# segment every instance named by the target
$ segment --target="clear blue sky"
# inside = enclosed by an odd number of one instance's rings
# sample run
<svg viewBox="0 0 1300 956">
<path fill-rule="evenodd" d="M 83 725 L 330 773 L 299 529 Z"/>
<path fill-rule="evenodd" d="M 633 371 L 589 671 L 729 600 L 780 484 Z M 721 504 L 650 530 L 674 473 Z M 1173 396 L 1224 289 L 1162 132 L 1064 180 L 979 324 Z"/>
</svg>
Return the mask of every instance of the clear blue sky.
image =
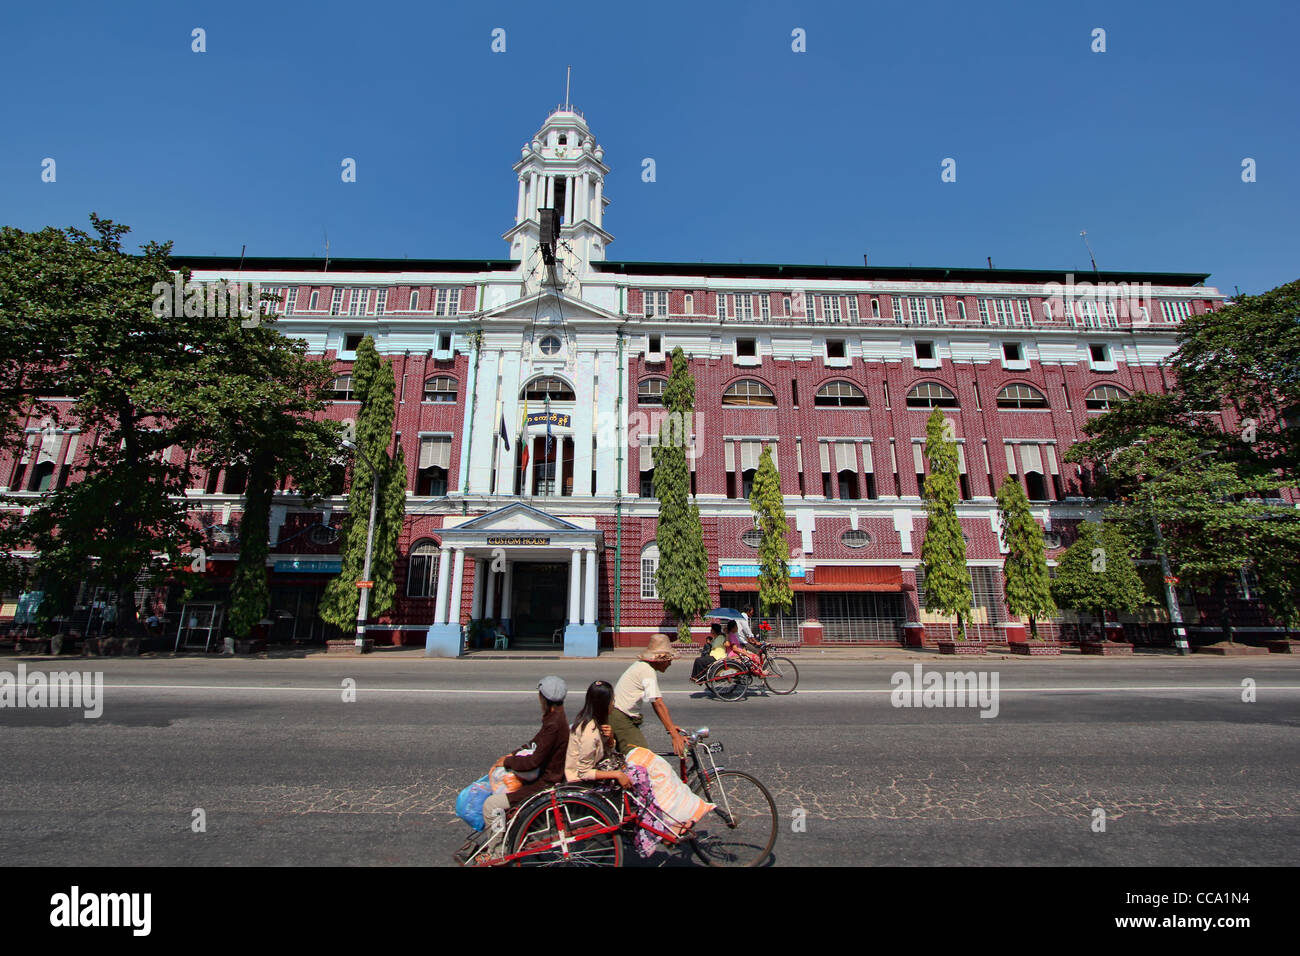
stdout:
<svg viewBox="0 0 1300 956">
<path fill-rule="evenodd" d="M 218 2 L 61 2 L 11 2 L 0 9 L 0 51 L 8 84 L 0 103 L 0 222 L 26 229 L 85 224 L 90 210 L 132 226 L 134 240 L 171 239 L 180 254 L 321 255 L 327 229 L 332 257 L 502 258 L 516 205 L 511 164 L 563 92 L 565 64 L 574 67 L 573 96 L 607 153 L 611 259 L 831 263 L 962 266 L 1089 269 L 1079 230 L 1086 227 L 1101 269 L 1209 272 L 1220 289 L 1256 292 L 1300 277 L 1300 56 L 1300 4 L 1287 0 L 1240 3 L 674 3 Z M 342 158 L 357 159 L 358 182 L 340 182 Z M 192 28 L 206 29 L 207 53 L 190 52 Z M 807 53 L 791 52 L 791 30 L 807 30 Z M 945 157 L 957 160 L 957 183 L 939 181 Z M 57 161 L 57 183 L 40 182 L 43 158 Z M 1257 160 L 1257 183 L 1240 181 L 1244 157 Z M 1106 53 L 1090 52 L 1094 27 L 1106 29 Z M 489 50 L 495 27 L 506 29 L 506 53 Z M 657 182 L 640 180 L 645 156 L 656 161 Z"/>
</svg>

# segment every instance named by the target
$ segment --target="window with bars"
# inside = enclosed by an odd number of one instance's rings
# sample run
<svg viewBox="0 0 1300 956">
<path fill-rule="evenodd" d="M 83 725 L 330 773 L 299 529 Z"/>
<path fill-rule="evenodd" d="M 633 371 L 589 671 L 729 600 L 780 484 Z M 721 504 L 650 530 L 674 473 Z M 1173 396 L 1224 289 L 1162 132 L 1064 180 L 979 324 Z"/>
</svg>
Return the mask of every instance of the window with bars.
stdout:
<svg viewBox="0 0 1300 956">
<path fill-rule="evenodd" d="M 919 384 L 911 389 L 907 394 L 906 403 L 909 408 L 959 408 L 958 402 L 954 394 L 945 387 L 937 383 L 928 382 Z"/>
<path fill-rule="evenodd" d="M 1106 324 L 1113 328 L 1118 327 L 1119 323 L 1114 302 L 1108 299 L 1104 303 L 1104 308 L 1106 319 Z"/>
<path fill-rule="evenodd" d="M 811 321 L 817 318 L 816 300 L 819 297 L 809 291 L 805 291 L 805 306 L 807 318 Z"/>
<path fill-rule="evenodd" d="M 388 292 L 389 290 L 385 288 L 380 288 L 377 293 L 375 305 L 372 310 L 372 314 L 384 315 L 386 311 Z"/>
<path fill-rule="evenodd" d="M 668 306 L 668 292 L 664 290 L 643 290 L 643 312 L 646 317 L 657 316 L 665 316 L 669 315 Z"/>
<path fill-rule="evenodd" d="M 1191 317 L 1191 311 L 1190 304 L 1185 301 L 1179 301 L 1161 300 L 1162 316 L 1166 322 L 1176 323 Z"/>
<path fill-rule="evenodd" d="M 996 323 L 1001 326 L 1009 326 L 1014 324 L 1014 314 L 1011 300 L 1006 300 L 999 299 L 992 300 L 992 304 Z"/>
<path fill-rule="evenodd" d="M 1043 394 L 1027 385 L 1020 384 L 1014 384 L 1006 387 L 997 394 L 997 407 L 1003 409 L 1044 409 L 1049 407 L 1047 401 Z"/>
<path fill-rule="evenodd" d="M 716 317 L 720 320 L 726 320 L 726 295 L 719 293 L 715 293 L 716 309 Z"/>
<path fill-rule="evenodd" d="M 835 323 L 841 322 L 841 297 L 837 296 L 825 296 L 823 302 L 824 309 L 827 321 Z"/>
<path fill-rule="evenodd" d="M 297 303 L 297 295 L 298 289 L 296 287 L 288 289 L 285 299 L 285 314 L 290 315 L 295 312 Z"/>
<path fill-rule="evenodd" d="M 331 316 L 340 314 L 343 299 L 344 289 L 340 287 L 333 290 L 330 311 Z"/>
<path fill-rule="evenodd" d="M 348 314 L 352 316 L 356 316 L 364 314 L 365 307 L 368 303 L 369 294 L 369 290 L 359 288 L 355 288 L 350 290 Z"/>
<path fill-rule="evenodd" d="M 933 303 L 935 319 L 937 324 L 946 324 L 945 306 L 943 297 L 934 297 Z"/>
<path fill-rule="evenodd" d="M 902 324 L 903 320 L 901 296 L 892 296 L 891 301 L 893 318 L 898 324 Z"/>
<path fill-rule="evenodd" d="M 753 299 L 752 294 L 736 294 L 736 318 L 742 321 L 752 321 L 753 317 Z"/>
<path fill-rule="evenodd" d="M 759 304 L 760 319 L 766 321 L 770 319 L 770 293 L 761 293 L 757 296 Z"/>
<path fill-rule="evenodd" d="M 407 597 L 427 598 L 436 596 L 435 590 L 437 567 L 439 560 L 439 549 L 437 544 L 431 540 L 424 540 L 413 545 L 409 553 L 408 566 Z"/>
<path fill-rule="evenodd" d="M 449 376 L 432 376 L 425 381 L 423 393 L 423 401 L 431 403 L 455 403 L 457 396 L 457 381 Z"/>
<path fill-rule="evenodd" d="M 1100 322 L 1095 301 L 1089 300 L 1084 300 L 1080 303 L 1085 327 L 1092 328 L 1100 327 Z"/>
<path fill-rule="evenodd" d="M 847 297 L 847 312 L 849 320 L 856 323 L 860 319 L 859 308 L 859 297 L 855 294 Z"/>
<path fill-rule="evenodd" d="M 988 300 L 982 298 L 977 300 L 979 316 L 982 325 L 990 325 L 990 320 L 988 304 Z"/>
<path fill-rule="evenodd" d="M 815 395 L 814 405 L 820 407 L 867 407 L 868 403 L 864 392 L 856 386 L 848 382 L 840 381 L 834 381 L 822 386 Z"/>
<path fill-rule="evenodd" d="M 657 569 L 659 561 L 658 549 L 654 548 L 652 553 L 648 550 L 642 554 L 641 563 L 641 599 L 646 600 L 658 600 L 657 585 Z"/>
<path fill-rule="evenodd" d="M 640 381 L 638 385 L 638 404 L 652 406 L 663 406 L 663 395 L 666 384 L 666 380 L 659 378 L 648 378 Z"/>
<path fill-rule="evenodd" d="M 730 385 L 724 392 L 721 404 L 732 406 L 759 406 L 774 407 L 776 403 L 773 391 L 767 385 L 755 380 L 741 380 Z"/>
<path fill-rule="evenodd" d="M 1027 327 L 1033 326 L 1032 318 L 1032 314 L 1029 301 L 1026 299 L 1019 299 L 1018 303 L 1020 314 L 1021 323 Z"/>
</svg>

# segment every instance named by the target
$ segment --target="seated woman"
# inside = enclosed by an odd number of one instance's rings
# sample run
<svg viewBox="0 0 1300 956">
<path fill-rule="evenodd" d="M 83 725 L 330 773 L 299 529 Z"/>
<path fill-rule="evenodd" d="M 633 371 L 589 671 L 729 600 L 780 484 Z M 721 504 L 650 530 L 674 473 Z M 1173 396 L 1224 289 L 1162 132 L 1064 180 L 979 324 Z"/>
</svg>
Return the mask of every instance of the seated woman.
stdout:
<svg viewBox="0 0 1300 956">
<path fill-rule="evenodd" d="M 754 663 L 755 667 L 761 667 L 761 662 L 759 656 L 751 651 L 745 646 L 747 642 L 740 632 L 736 620 L 728 623 L 726 642 L 726 656 L 731 657 L 743 657 Z"/>
<path fill-rule="evenodd" d="M 613 734 L 608 722 L 609 712 L 613 697 L 612 685 L 604 681 L 595 681 L 589 686 L 583 707 L 571 727 L 565 762 L 565 778 L 570 783 L 589 781 L 613 780 L 626 789 L 632 785 L 627 774 L 620 770 L 599 770 L 598 765 L 613 753 Z"/>
<path fill-rule="evenodd" d="M 567 690 L 565 682 L 557 676 L 548 676 L 538 682 L 538 693 L 542 714 L 542 726 L 529 743 L 500 758 L 493 764 L 493 768 L 503 767 L 526 781 L 521 787 L 511 792 L 494 793 L 483 803 L 484 831 L 488 838 L 504 833 L 503 822 L 508 809 L 517 806 L 539 791 L 563 782 L 569 732 L 563 703 Z"/>
</svg>

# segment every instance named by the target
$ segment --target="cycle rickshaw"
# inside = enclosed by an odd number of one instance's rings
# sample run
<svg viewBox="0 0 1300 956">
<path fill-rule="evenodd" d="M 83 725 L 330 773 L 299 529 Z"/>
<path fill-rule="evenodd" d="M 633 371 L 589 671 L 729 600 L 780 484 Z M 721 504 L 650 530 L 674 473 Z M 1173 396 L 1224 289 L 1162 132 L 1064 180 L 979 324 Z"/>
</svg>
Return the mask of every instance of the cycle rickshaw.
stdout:
<svg viewBox="0 0 1300 956">
<path fill-rule="evenodd" d="M 505 823 L 504 854 L 489 857 L 484 854 L 489 841 L 465 861 L 466 866 L 621 866 L 626 848 L 623 843 L 642 828 L 660 838 L 666 846 L 688 847 L 709 866 L 758 866 L 769 858 L 776 839 L 778 822 L 776 804 L 767 789 L 751 775 L 716 765 L 714 754 L 723 752 L 722 743 L 701 743 L 710 735 L 707 727 L 686 736 L 684 754 L 679 760 L 681 777 L 697 795 L 716 806 L 681 837 L 675 822 L 619 786 L 595 787 L 588 784 L 566 784 L 538 793 L 513 810 Z"/>
</svg>

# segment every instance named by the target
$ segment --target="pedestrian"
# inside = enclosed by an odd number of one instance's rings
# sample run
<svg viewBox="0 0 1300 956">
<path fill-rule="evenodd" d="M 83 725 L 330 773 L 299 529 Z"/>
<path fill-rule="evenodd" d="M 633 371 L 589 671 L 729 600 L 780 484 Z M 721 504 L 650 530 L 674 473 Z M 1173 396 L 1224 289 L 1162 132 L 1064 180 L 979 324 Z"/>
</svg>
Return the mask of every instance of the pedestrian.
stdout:
<svg viewBox="0 0 1300 956">
<path fill-rule="evenodd" d="M 684 752 L 685 741 L 680 730 L 673 722 L 659 687 L 658 678 L 671 665 L 674 655 L 669 637 L 664 634 L 654 634 L 639 660 L 626 669 L 614 686 L 614 705 L 609 714 L 609 723 L 613 731 L 618 751 L 625 754 L 634 747 L 650 748 L 640 728 L 643 720 L 641 709 L 642 703 L 648 701 L 672 740 L 674 752 L 680 757 Z"/>
</svg>

